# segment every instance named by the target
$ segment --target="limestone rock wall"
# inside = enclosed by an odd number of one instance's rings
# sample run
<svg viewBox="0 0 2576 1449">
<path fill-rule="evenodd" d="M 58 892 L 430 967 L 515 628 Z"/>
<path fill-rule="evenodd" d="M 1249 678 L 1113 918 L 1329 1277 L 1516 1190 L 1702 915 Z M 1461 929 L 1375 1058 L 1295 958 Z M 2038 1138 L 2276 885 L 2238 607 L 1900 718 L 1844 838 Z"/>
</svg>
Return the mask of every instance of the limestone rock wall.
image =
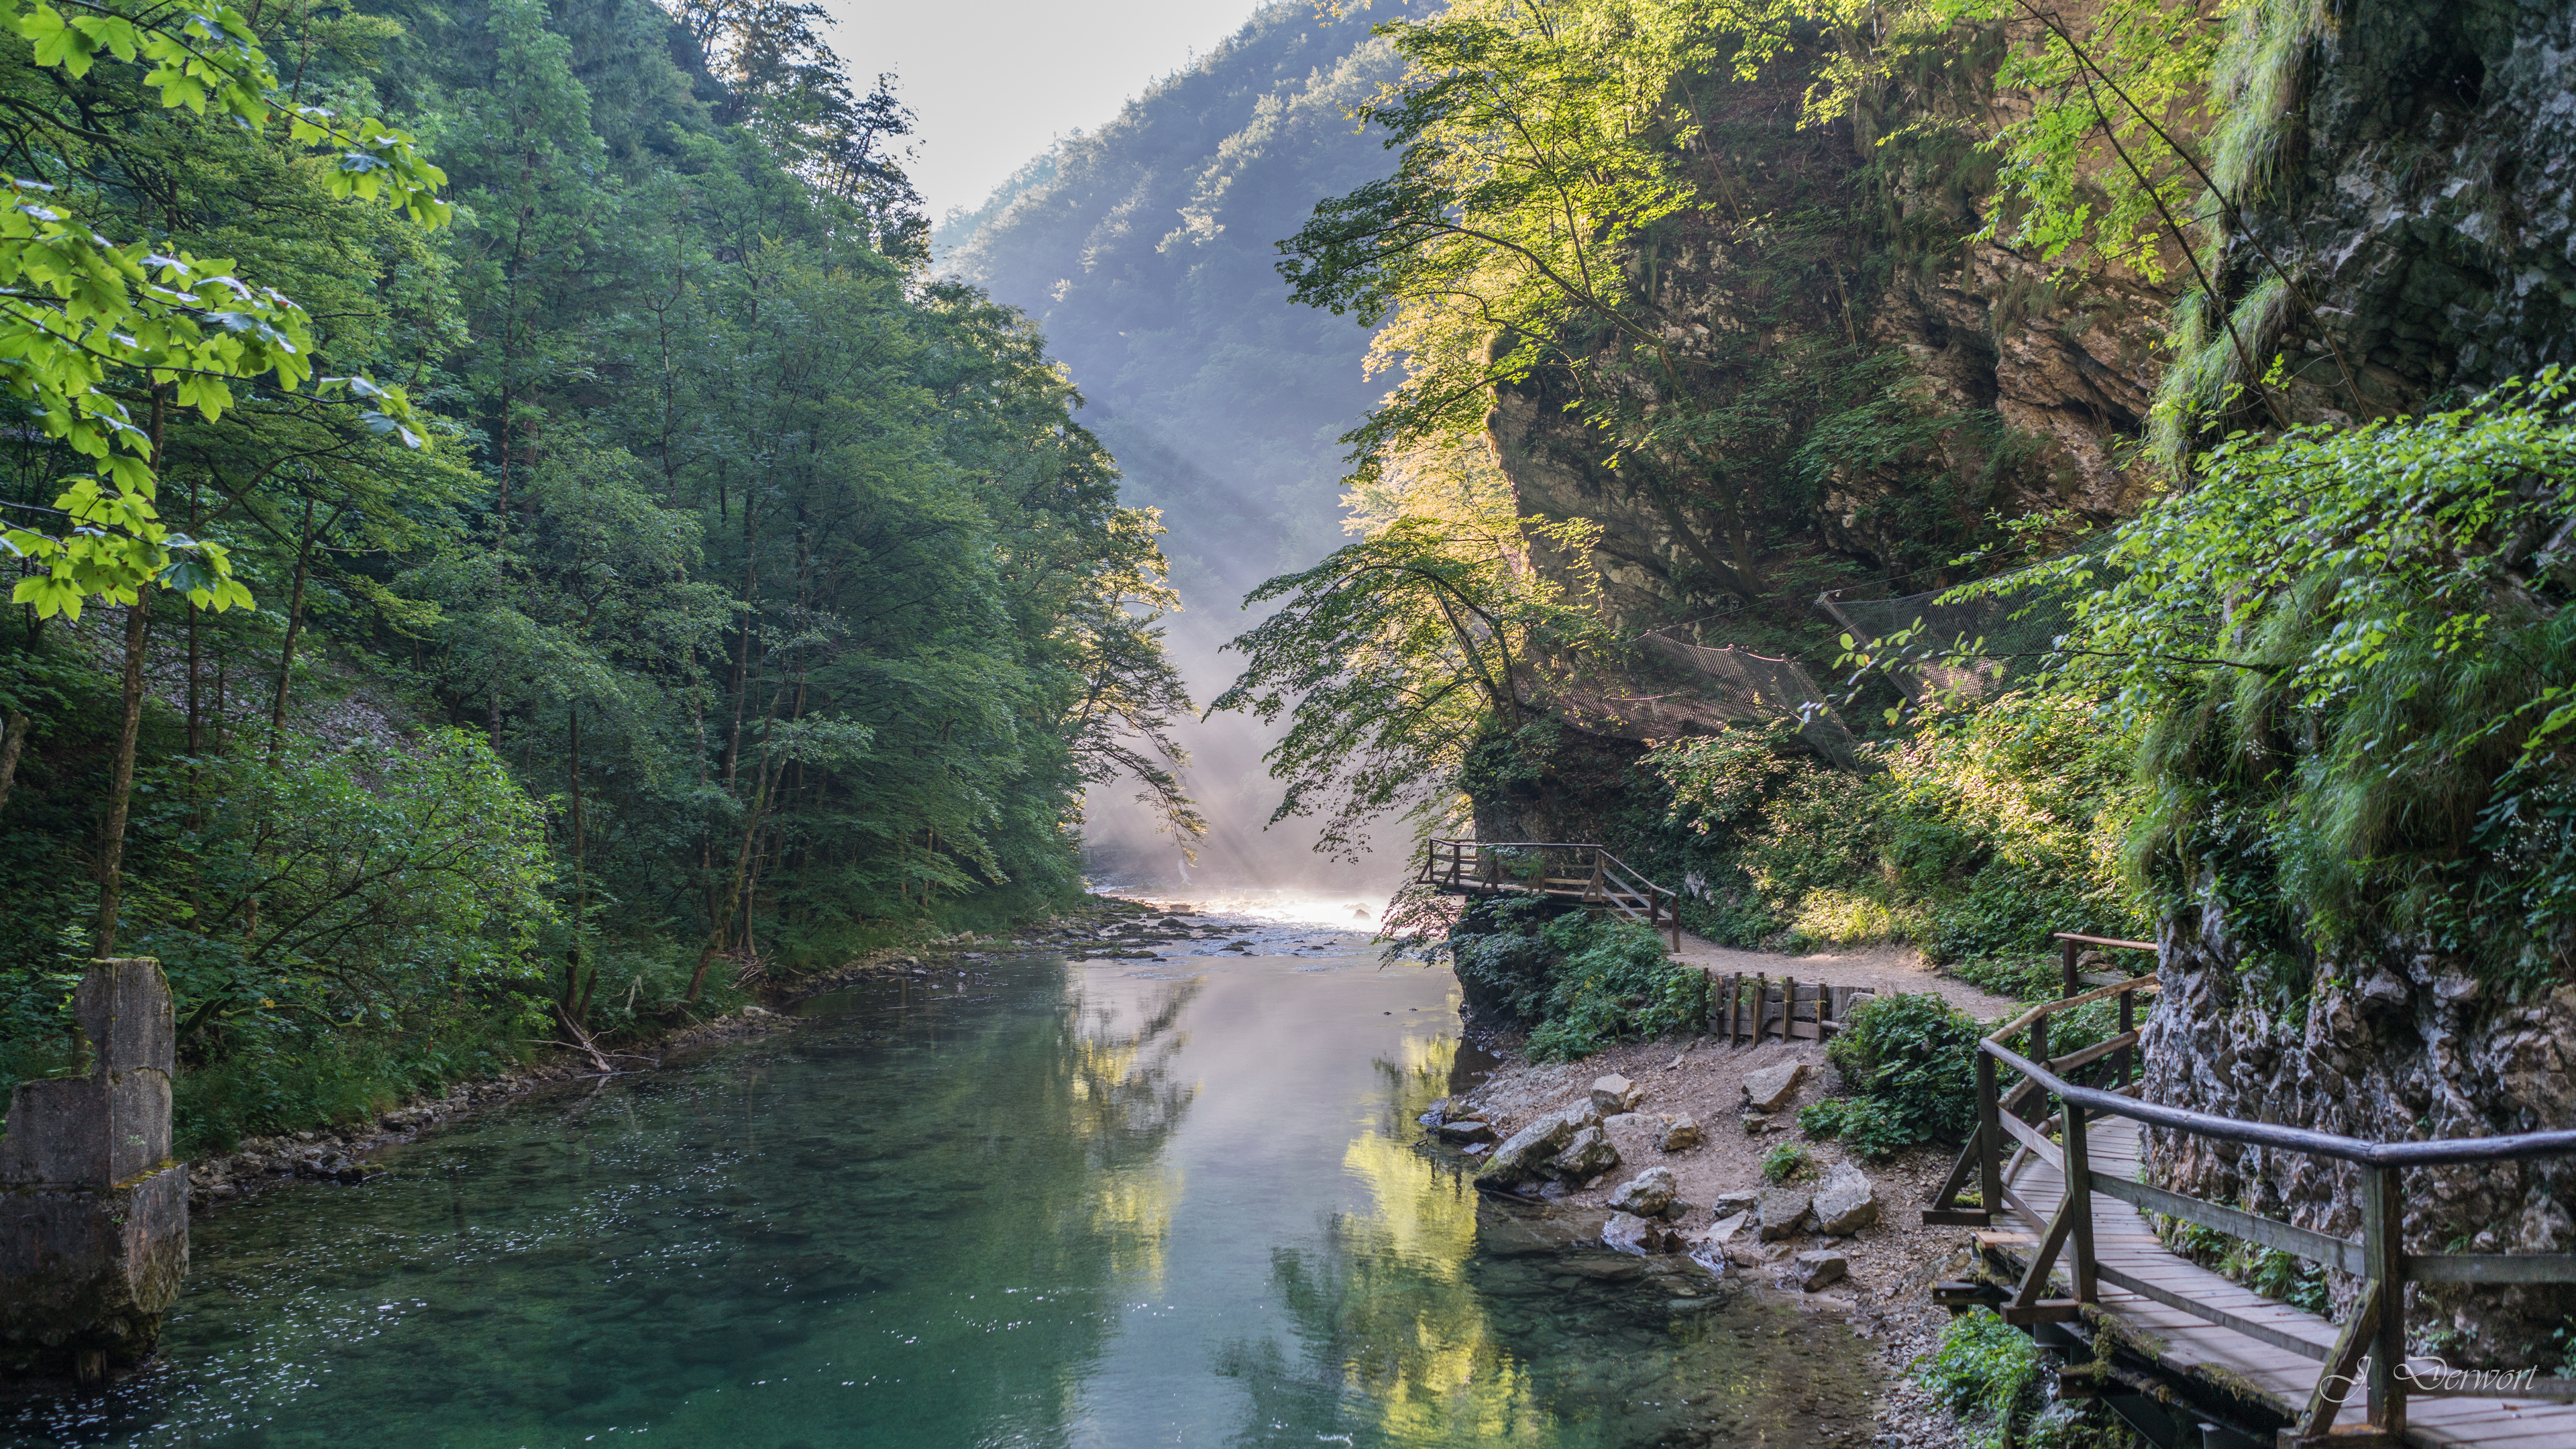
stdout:
<svg viewBox="0 0 2576 1449">
<path fill-rule="evenodd" d="M 2370 1140 L 2463 1138 L 2567 1127 L 2576 1112 L 2576 984 L 2522 1000 L 2504 998 L 2433 954 L 2394 944 L 2368 962 L 2325 962 L 2305 1000 L 2284 1002 L 2260 972 L 2249 976 L 2222 909 L 2212 906 L 2167 920 L 2161 935 L 2161 997 L 2142 1028 L 2147 1099 L 2241 1120 L 2281 1123 Z M 2406 1249 L 2413 1252 L 2576 1252 L 2576 1159 L 2408 1171 L 2402 1179 Z M 2362 1232 L 2355 1170 L 2311 1157 L 2153 1130 L 2147 1156 L 2159 1181 L 2176 1190 L 2349 1238 Z M 2551 1336 L 2576 1316 L 2576 1287 L 2414 1286 L 2409 1321 L 2418 1344 L 2456 1364 L 2554 1369 L 2567 1350 Z"/>
<path fill-rule="evenodd" d="M 2379 414 L 2576 358 L 2576 6 L 2561 0 L 2461 0 L 2433 6 L 2405 0 L 2348 0 L 2318 10 L 2278 73 L 2254 78 L 2273 88 L 2277 125 L 2267 142 L 2277 159 L 2246 182 L 2243 228 L 2226 250 L 2221 284 L 2237 299 L 2253 295 L 2277 262 L 2300 279 L 2305 303 L 2292 299 L 2268 309 L 2250 346 L 2261 360 L 2283 352 L 2298 365 L 2291 396 L 2300 419 Z M 2330 337 L 2359 390 L 2347 389 L 2326 343 Z"/>
</svg>

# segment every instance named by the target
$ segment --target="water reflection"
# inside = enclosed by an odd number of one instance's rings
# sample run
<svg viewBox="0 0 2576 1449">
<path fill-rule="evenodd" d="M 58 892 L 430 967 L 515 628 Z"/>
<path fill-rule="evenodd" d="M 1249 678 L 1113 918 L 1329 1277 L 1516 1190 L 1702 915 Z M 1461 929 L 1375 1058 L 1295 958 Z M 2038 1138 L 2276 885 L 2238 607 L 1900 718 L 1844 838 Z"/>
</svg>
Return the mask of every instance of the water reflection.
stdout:
<svg viewBox="0 0 2576 1449">
<path fill-rule="evenodd" d="M 1785 1409 L 1839 1374 L 1848 1400 L 1863 1379 L 1848 1337 L 1642 1272 L 1633 1261 L 1555 1252 L 1565 1226 L 1502 1219 L 1450 1165 L 1417 1149 L 1413 1116 L 1452 1087 L 1452 987 L 1444 974 L 1311 957 L 1139 969 L 1135 963 L 1009 962 L 960 993 L 889 982 L 811 1004 L 801 1030 L 672 1071 L 513 1108 L 393 1155 L 391 1176 L 362 1187 L 284 1186 L 199 1225 L 195 1274 L 156 1368 L 97 1402 L 20 1405 L 0 1415 L 0 1444 L 538 1446 L 648 1435 L 653 1443 L 708 1446 L 1273 1444 L 1568 1445 L 1840 1442 Z"/>
</svg>

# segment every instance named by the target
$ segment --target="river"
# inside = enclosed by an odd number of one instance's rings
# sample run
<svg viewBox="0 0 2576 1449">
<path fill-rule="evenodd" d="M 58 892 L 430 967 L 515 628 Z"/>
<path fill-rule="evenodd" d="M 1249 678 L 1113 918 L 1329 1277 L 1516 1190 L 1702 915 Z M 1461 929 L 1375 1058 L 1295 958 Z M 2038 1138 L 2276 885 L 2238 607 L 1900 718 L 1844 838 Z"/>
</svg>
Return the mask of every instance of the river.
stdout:
<svg viewBox="0 0 2576 1449">
<path fill-rule="evenodd" d="M 196 1223 L 193 1273 L 154 1363 L 95 1400 L 19 1403 L 0 1418 L 0 1444 L 529 1448 L 621 1441 L 712 1449 L 1039 1446 L 1843 1445 L 1867 1442 L 1877 1370 L 1842 1326 L 1699 1273 L 1565 1245 L 1584 1230 L 1474 1193 L 1464 1159 L 1421 1140 L 1416 1118 L 1460 1076 L 1455 984 L 1444 971 L 1380 964 L 1342 906 L 1286 903 L 1243 926 L 1255 949 L 1108 962 L 1027 955 L 865 985 L 803 1002 L 797 1028 L 652 1071 L 531 1096 L 387 1153 L 388 1173 L 364 1184 L 284 1183 Z"/>
</svg>

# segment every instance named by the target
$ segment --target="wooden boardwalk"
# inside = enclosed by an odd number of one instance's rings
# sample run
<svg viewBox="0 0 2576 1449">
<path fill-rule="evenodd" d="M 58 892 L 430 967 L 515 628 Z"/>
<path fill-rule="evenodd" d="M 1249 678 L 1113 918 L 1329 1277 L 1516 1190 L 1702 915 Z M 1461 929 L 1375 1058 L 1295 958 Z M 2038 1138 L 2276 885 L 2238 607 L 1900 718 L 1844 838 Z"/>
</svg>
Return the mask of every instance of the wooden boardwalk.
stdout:
<svg viewBox="0 0 2576 1449">
<path fill-rule="evenodd" d="M 1617 913 L 1670 936 L 1672 951 L 1680 951 L 1679 898 L 1674 891 L 1646 879 L 1599 844 L 1564 842 L 1492 842 L 1450 839 L 1428 840 L 1418 881 L 1445 895 L 1545 897 Z"/>
<path fill-rule="evenodd" d="M 2134 1206 L 2097 1191 L 2092 1197 L 2092 1227 L 2099 1312 L 2113 1318 L 2133 1347 L 2171 1374 L 2198 1379 L 2218 1393 L 2256 1394 L 2286 1419 L 2296 1420 L 2311 1397 L 2339 1335 L 2336 1326 L 2315 1315 L 2278 1303 L 2170 1252 Z M 2531 1399 L 2434 1396 L 2410 1395 L 2405 1442 L 2431 1449 L 2576 1449 L 2576 1405 Z M 2065 1197 L 2062 1165 L 2056 1154 L 2025 1142 L 2017 1170 L 2007 1173 L 2005 1195 L 2011 1226 L 1977 1234 L 1981 1244 L 2021 1268 Z M 2141 1124 L 2107 1116 L 2090 1124 L 2085 1141 L 2092 1171 L 2131 1181 L 2138 1176 Z M 2346 1421 L 2359 1419 L 2360 1391 L 2353 1390 Z M 2199 1304 L 2208 1314 L 2186 1311 L 2179 1302 Z"/>
</svg>

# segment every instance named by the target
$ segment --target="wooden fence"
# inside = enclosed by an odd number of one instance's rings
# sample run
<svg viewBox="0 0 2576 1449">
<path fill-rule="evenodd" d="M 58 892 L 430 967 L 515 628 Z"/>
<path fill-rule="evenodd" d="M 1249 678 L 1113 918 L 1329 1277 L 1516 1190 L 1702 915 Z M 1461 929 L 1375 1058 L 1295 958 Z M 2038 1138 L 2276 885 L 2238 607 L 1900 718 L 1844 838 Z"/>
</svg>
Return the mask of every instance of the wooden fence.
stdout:
<svg viewBox="0 0 2576 1449">
<path fill-rule="evenodd" d="M 1773 1040 L 1826 1040 L 1838 1032 L 1852 1006 L 1876 995 L 1872 988 L 1836 986 L 1820 982 L 1800 982 L 1786 976 L 1775 981 L 1765 974 L 1711 973 L 1709 1033 L 1733 1045 Z"/>
</svg>

